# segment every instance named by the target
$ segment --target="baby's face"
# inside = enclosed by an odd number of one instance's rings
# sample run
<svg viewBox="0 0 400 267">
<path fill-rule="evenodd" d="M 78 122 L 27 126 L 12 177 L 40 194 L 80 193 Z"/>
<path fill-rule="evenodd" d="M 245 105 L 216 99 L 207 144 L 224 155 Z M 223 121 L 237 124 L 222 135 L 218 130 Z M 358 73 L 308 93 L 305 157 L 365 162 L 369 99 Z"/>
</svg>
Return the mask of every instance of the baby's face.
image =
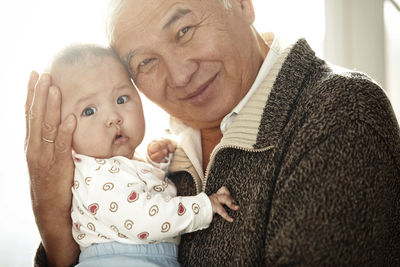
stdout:
<svg viewBox="0 0 400 267">
<path fill-rule="evenodd" d="M 96 58 L 93 62 L 76 66 L 58 65 L 52 70 L 53 76 L 53 84 L 60 88 L 62 95 L 62 119 L 72 112 L 77 118 L 77 127 L 73 136 L 73 148 L 77 153 L 99 158 L 108 158 L 114 156 L 124 156 L 131 159 L 136 148 L 141 142 L 144 136 L 145 125 L 141 101 L 139 96 L 122 65 L 117 59 L 109 56 L 101 58 Z"/>
</svg>

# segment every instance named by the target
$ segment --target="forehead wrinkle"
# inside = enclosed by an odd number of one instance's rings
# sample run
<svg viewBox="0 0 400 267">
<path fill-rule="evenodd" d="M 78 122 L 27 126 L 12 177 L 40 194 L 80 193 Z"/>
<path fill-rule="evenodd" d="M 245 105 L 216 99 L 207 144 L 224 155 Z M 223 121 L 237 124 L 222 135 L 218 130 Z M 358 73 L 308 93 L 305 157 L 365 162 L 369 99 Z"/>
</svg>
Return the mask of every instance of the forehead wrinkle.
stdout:
<svg viewBox="0 0 400 267">
<path fill-rule="evenodd" d="M 162 28 L 162 30 L 164 30 L 171 26 L 174 23 L 178 20 L 185 16 L 187 14 L 192 12 L 192 11 L 188 9 L 184 9 L 180 8 L 179 9 L 175 11 L 167 22 Z"/>
</svg>

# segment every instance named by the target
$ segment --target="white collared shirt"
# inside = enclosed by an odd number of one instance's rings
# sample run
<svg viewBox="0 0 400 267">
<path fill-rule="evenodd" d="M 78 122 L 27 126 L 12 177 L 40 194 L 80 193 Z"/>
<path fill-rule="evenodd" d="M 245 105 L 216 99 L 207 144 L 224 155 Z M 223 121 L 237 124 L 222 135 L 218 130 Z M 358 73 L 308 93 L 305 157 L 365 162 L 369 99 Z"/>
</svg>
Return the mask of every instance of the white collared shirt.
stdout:
<svg viewBox="0 0 400 267">
<path fill-rule="evenodd" d="M 264 81 L 270 70 L 276 61 L 281 50 L 282 46 L 278 38 L 274 37 L 272 33 L 270 33 L 273 37 L 272 38 L 272 42 L 265 41 L 270 49 L 263 63 L 253 84 L 248 92 L 232 111 L 225 116 L 222 121 L 220 127 L 222 133 L 224 134 L 231 124 L 236 116 L 237 116 L 242 109 L 249 100 L 254 93 L 262 82 Z"/>
<path fill-rule="evenodd" d="M 283 48 L 281 41 L 272 33 L 267 33 L 262 35 L 270 49 L 261 67 L 253 84 L 248 92 L 235 108 L 223 118 L 220 126 L 222 134 L 224 134 L 230 126 L 236 116 L 237 116 L 265 78 L 276 61 Z M 204 181 L 204 172 L 202 166 L 202 155 L 201 136 L 200 131 L 189 126 L 174 118 L 170 119 L 170 127 L 174 134 L 178 135 L 180 145 L 186 154 L 196 170 L 200 178 Z"/>
</svg>

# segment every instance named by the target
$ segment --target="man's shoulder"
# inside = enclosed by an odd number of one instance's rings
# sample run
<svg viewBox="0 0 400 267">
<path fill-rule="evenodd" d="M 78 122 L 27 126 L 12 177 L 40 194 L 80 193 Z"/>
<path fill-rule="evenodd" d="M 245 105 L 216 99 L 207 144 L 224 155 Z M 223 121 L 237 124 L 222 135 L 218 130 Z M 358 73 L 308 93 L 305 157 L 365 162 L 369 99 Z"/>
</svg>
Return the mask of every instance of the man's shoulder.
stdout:
<svg viewBox="0 0 400 267">
<path fill-rule="evenodd" d="M 304 87 L 303 102 L 298 102 L 301 104 L 300 108 L 315 107 L 310 109 L 321 116 L 327 116 L 332 119 L 337 119 L 342 121 L 346 119 L 353 120 L 365 120 L 371 122 L 378 119 L 387 118 L 393 116 L 391 105 L 389 100 L 385 92 L 378 83 L 377 83 L 367 75 L 363 73 L 349 70 L 332 65 L 326 64 L 318 77 L 314 81 L 312 76 L 308 86 Z"/>
</svg>

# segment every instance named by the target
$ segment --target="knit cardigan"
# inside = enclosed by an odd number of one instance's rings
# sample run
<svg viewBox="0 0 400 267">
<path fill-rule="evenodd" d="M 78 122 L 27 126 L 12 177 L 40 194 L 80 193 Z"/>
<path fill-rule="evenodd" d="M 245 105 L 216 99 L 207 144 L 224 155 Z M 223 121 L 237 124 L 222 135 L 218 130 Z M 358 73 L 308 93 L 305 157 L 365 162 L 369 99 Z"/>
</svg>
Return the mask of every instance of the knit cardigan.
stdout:
<svg viewBox="0 0 400 267">
<path fill-rule="evenodd" d="M 179 253 L 179 260 L 183 266 L 269 266 L 286 265 L 313 266 L 400 266 L 400 138 L 399 127 L 390 104 L 383 90 L 366 75 L 344 70 L 334 70 L 326 62 L 317 58 L 305 40 L 300 40 L 280 56 L 267 77 L 236 118 L 213 152 L 203 182 L 198 176 L 182 150 L 177 151 L 171 170 L 170 178 L 178 185 L 178 195 L 193 195 L 204 189 L 207 194 L 215 193 L 222 185 L 227 186 L 233 197 L 240 206 L 240 211 L 229 212 L 234 219 L 233 224 L 219 218 L 206 230 L 183 235 Z"/>
<path fill-rule="evenodd" d="M 400 266 L 400 136 L 399 127 L 390 104 L 383 90 L 369 78 L 360 73 L 336 70 L 317 57 L 305 41 L 301 39 L 280 56 L 267 77 L 239 114 L 212 153 L 205 180 L 199 179 L 193 167 L 182 150 L 177 149 L 170 176 L 176 184 L 180 195 L 193 195 L 203 190 L 208 194 L 214 193 L 223 185 L 227 186 L 241 210 L 228 213 L 235 219 L 232 224 L 219 217 L 205 230 L 183 235 L 179 249 L 179 259 L 183 266 L 263 266 L 267 265 L 330 266 Z M 41 246 L 36 256 L 36 266 L 46 266 L 45 252 Z"/>
</svg>

